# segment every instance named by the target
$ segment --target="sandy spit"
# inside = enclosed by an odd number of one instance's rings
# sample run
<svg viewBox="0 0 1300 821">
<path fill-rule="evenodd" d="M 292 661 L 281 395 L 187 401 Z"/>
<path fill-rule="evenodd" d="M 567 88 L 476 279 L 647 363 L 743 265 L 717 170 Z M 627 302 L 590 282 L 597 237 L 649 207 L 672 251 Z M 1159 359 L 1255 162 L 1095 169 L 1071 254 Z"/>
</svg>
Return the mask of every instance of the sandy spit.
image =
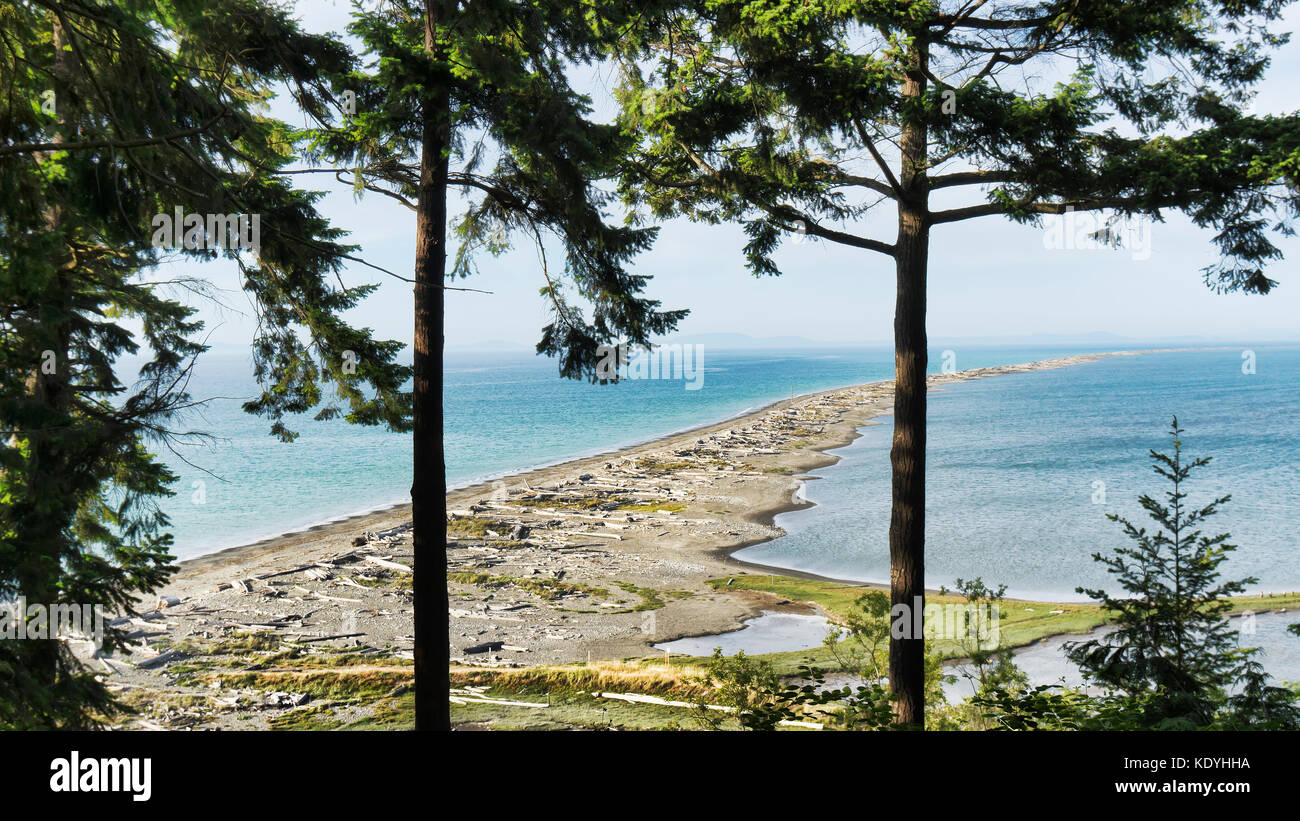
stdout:
<svg viewBox="0 0 1300 821">
<path fill-rule="evenodd" d="M 832 451 L 848 444 L 892 406 L 893 382 L 884 381 L 785 399 L 745 415 L 615 452 L 584 458 L 452 491 L 447 495 L 451 662 L 464 665 L 515 666 L 648 656 L 657 642 L 736 629 L 763 610 L 814 613 L 814 606 L 751 591 L 714 591 L 705 580 L 771 570 L 731 558 L 738 549 L 784 535 L 774 524 L 776 514 L 809 505 L 796 497 L 805 472 L 838 462 Z M 380 672 L 410 662 L 412 643 L 410 505 L 401 506 L 181 562 L 170 583 L 119 626 L 134 630 L 138 652 L 87 660 L 118 689 L 177 694 L 194 692 L 175 679 L 195 651 L 164 655 L 173 648 L 203 646 L 260 633 L 295 646 L 372 655 Z M 214 672 L 208 698 L 229 708 L 206 711 L 202 726 L 261 727 L 272 717 L 297 706 L 283 695 L 226 687 Z M 1120 351 L 932 375 L 930 389 L 954 382 L 1065 367 L 1148 351 Z M 159 726 L 176 726 L 163 715 L 155 720 Z"/>
</svg>

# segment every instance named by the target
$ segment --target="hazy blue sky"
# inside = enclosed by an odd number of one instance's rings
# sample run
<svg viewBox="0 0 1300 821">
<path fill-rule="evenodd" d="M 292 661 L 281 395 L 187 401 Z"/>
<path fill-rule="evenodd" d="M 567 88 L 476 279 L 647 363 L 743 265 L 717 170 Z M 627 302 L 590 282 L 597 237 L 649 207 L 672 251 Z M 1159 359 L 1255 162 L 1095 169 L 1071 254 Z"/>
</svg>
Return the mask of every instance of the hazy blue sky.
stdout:
<svg viewBox="0 0 1300 821">
<path fill-rule="evenodd" d="M 1288 259 L 1273 266 L 1272 276 L 1282 284 L 1270 296 L 1216 295 L 1203 285 L 1199 269 L 1217 258 L 1209 233 L 1176 216 L 1151 228 L 1149 259 L 1134 259 L 1131 250 L 1050 250 L 1044 247 L 1044 228 L 1016 225 L 995 217 L 936 227 L 932 239 L 928 328 L 933 339 L 1106 332 L 1134 338 L 1201 336 L 1214 339 L 1260 342 L 1300 339 L 1300 240 L 1283 244 Z M 745 271 L 741 249 L 746 239 L 738 226 L 703 226 L 677 220 L 664 225 L 655 248 L 638 259 L 637 270 L 654 276 L 648 293 L 669 308 L 691 308 L 692 314 L 680 328 L 685 333 L 743 333 L 753 336 L 799 336 L 832 343 L 886 343 L 891 339 L 894 285 L 893 261 L 876 253 L 815 241 L 785 245 L 778 255 L 784 277 L 755 279 Z M 497 259 L 483 258 L 479 275 L 464 284 L 493 294 L 449 292 L 447 303 L 447 345 L 454 348 L 498 341 L 531 346 L 548 320 L 537 256 L 529 246 Z M 384 197 L 372 194 L 357 202 L 348 190 L 331 191 L 321 210 L 363 247 L 364 258 L 406 275 L 413 261 L 413 213 Z M 352 315 L 354 321 L 375 328 L 383 337 L 409 341 L 411 334 L 411 287 L 352 263 L 343 276 L 346 282 L 380 281 L 383 287 Z M 229 290 L 225 298 L 236 311 L 203 310 L 217 343 L 246 344 L 252 333 L 252 320 L 232 269 L 215 263 L 201 272 Z M 1300 43 L 1291 43 L 1280 51 L 1256 102 L 1261 114 L 1299 109 Z M 341 32 L 350 8 L 346 0 L 300 0 L 297 5 L 307 29 Z M 883 207 L 863 231 L 893 241 L 893 213 Z M 1300 30 L 1300 10 L 1292 7 L 1282 28 Z M 609 71 L 591 82 L 594 95 L 613 79 Z M 289 117 L 292 109 L 277 106 L 278 115 Z M 327 189 L 324 176 L 310 184 Z"/>
</svg>

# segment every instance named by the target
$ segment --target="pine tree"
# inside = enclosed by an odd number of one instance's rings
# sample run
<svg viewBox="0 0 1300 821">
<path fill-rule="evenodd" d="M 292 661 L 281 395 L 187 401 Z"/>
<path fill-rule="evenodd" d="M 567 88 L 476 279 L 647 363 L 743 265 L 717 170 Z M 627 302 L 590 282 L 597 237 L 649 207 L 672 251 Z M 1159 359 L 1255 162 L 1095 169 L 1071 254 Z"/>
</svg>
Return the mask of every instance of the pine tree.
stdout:
<svg viewBox="0 0 1300 821">
<path fill-rule="evenodd" d="M 1145 724 L 1163 727 L 1208 727 L 1228 702 L 1227 689 L 1238 682 L 1246 686 L 1230 711 L 1237 716 L 1282 717 L 1292 697 L 1279 698 L 1280 688 L 1270 688 L 1252 650 L 1238 650 L 1238 635 L 1224 616 L 1231 606 L 1227 598 L 1243 592 L 1256 578 L 1222 581 L 1221 567 L 1237 548 L 1228 542 L 1229 534 L 1206 535 L 1201 527 L 1232 498 L 1226 494 L 1200 506 L 1189 503 L 1186 485 L 1194 471 L 1211 463 L 1210 456 L 1187 460 L 1183 454 L 1182 430 L 1175 416 L 1171 425 L 1172 455 L 1151 450 L 1152 469 L 1170 484 L 1162 500 L 1143 493 L 1138 502 L 1159 528 L 1152 533 L 1115 513 L 1107 517 L 1120 524 L 1133 545 L 1115 548 L 1112 555 L 1094 554 L 1093 559 L 1104 565 L 1124 594 L 1080 587 L 1077 591 L 1099 601 L 1116 625 L 1114 631 L 1094 640 L 1066 644 L 1067 655 L 1089 678 L 1129 697 L 1153 696 L 1143 703 Z"/>
<path fill-rule="evenodd" d="M 1030 3 L 977 0 L 684 0 L 647 6 L 617 48 L 626 65 L 620 90 L 625 128 L 642 140 L 624 187 L 628 200 L 660 217 L 682 215 L 705 222 L 740 221 L 750 238 L 745 255 L 755 276 L 781 273 L 772 255 L 787 237 L 832 242 L 880 255 L 892 262 L 895 278 L 895 382 L 890 543 L 892 604 L 911 606 L 924 595 L 926 408 L 926 287 L 931 234 L 952 223 L 995 215 L 1023 223 L 1075 212 L 1108 213 L 1103 239 L 1117 239 L 1117 220 L 1185 212 L 1196 225 L 1213 229 L 1222 260 L 1205 267 L 1205 281 L 1220 290 L 1266 293 L 1276 284 L 1263 269 L 1282 254 L 1269 238 L 1274 227 L 1285 233 L 1297 206 L 1300 117 L 1247 116 L 1244 105 L 1267 66 L 1269 50 L 1287 39 L 1271 31 L 1287 3 L 1279 0 L 1220 3 L 1203 0 L 1042 0 Z M 919 637 L 891 641 L 890 678 L 902 720 L 920 725 L 924 715 L 924 640 Z M 892 209 L 896 231 L 891 239 L 872 236 L 863 227 L 880 205 Z M 1072 64 L 1074 73 L 1050 88 L 1040 78 Z"/>
<path fill-rule="evenodd" d="M 254 360 L 267 392 L 249 408 L 273 416 L 273 432 L 292 438 L 281 417 L 323 405 L 330 382 L 352 421 L 403 426 L 411 398 L 400 390 L 410 371 L 393 363 L 400 346 L 349 326 L 339 317 L 369 289 L 332 287 L 348 249 L 312 206 L 317 196 L 288 186 L 282 173 L 298 135 L 263 112 L 273 84 L 285 84 L 304 107 L 323 105 L 319 73 L 348 71 L 352 56 L 329 38 L 304 35 L 283 11 L 253 0 L 213 4 L 191 0 L 158 0 L 113 4 L 35 0 L 0 7 L 0 337 L 0 602 L 95 605 L 132 612 L 138 596 L 162 584 L 172 570 L 167 519 L 157 504 L 175 478 L 154 453 L 190 436 L 183 417 L 196 403 L 186 389 L 195 358 L 204 348 L 186 293 L 206 293 L 202 276 L 184 271 L 169 283 L 149 273 L 162 260 L 208 261 L 222 258 L 239 266 L 261 322 Z M 58 640 L 0 641 L 0 727 L 83 727 L 115 709 L 111 697 Z M 154 218 L 176 212 L 203 215 L 258 215 L 260 248 L 213 248 L 204 241 L 169 249 L 156 243 Z M 145 355 L 138 380 L 116 370 L 123 355 Z M 355 374 L 342 363 L 345 349 L 361 354 Z M 109 630 L 103 650 L 120 648 L 119 635 Z M 319 415 L 345 413 L 328 403 Z"/>
<path fill-rule="evenodd" d="M 313 157 L 343 167 L 324 169 L 352 182 L 357 192 L 372 191 L 395 198 L 416 213 L 414 360 L 413 533 L 415 559 L 415 656 L 417 729 L 449 728 L 449 625 L 446 574 L 445 466 L 442 444 L 443 315 L 448 281 L 473 273 L 476 252 L 503 253 L 514 235 L 536 245 L 543 257 L 540 285 L 554 319 L 543 329 L 537 352 L 557 357 L 561 376 L 597 380 L 598 345 L 609 344 L 649 345 L 655 336 L 672 330 L 686 311 L 660 311 L 658 302 L 641 296 L 649 278 L 627 270 L 630 260 L 652 243 L 656 230 L 609 223 L 604 210 L 613 197 L 597 184 L 613 175 L 630 145 L 617 126 L 592 122 L 589 100 L 572 89 L 565 70 L 595 57 L 616 33 L 620 15 L 632 13 L 624 4 L 538 0 L 527 4 L 505 0 L 391 0 L 359 11 L 349 29 L 361 40 L 371 63 L 363 70 L 330 77 L 341 101 L 346 92 L 355 103 L 355 115 L 340 104 L 337 117 L 322 123 Z M 553 269 L 545 262 L 546 238 L 559 243 L 565 254 L 564 270 Z M 466 195 L 471 202 L 460 221 L 448 222 L 448 198 Z M 590 306 L 590 319 L 566 297 L 566 283 Z M 459 246 L 448 266 L 448 247 L 459 239 Z"/>
</svg>

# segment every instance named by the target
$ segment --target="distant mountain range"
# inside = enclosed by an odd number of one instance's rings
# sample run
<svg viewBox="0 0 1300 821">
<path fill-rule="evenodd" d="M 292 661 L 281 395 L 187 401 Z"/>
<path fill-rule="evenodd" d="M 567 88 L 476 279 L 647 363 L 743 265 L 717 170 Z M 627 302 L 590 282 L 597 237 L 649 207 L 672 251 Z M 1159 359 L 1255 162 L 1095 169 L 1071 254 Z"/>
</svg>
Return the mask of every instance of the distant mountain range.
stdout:
<svg viewBox="0 0 1300 821">
<path fill-rule="evenodd" d="M 1233 344 L 1240 340 L 1191 335 L 1177 337 L 1145 338 L 1128 337 L 1108 332 L 1093 332 L 1081 334 L 1036 334 L 980 337 L 930 337 L 930 346 L 954 345 L 1002 347 L 1031 347 L 1073 346 L 1114 348 L 1141 347 L 1211 346 Z M 893 340 L 881 339 L 852 342 L 815 340 L 797 336 L 757 337 L 737 333 L 678 334 L 665 339 L 664 344 L 691 343 L 719 349 L 776 349 L 783 350 L 817 348 L 889 348 Z M 1282 340 L 1251 340 L 1255 344 Z"/>
<path fill-rule="evenodd" d="M 972 337 L 931 337 L 930 346 L 1045 347 L 1129 348 L 1214 346 L 1241 344 L 1296 344 L 1300 340 L 1264 339 L 1245 340 L 1195 335 L 1172 337 L 1146 338 L 1131 337 L 1107 332 L 1094 332 L 1078 334 L 1038 334 Z M 888 348 L 892 343 L 889 339 L 866 340 L 852 342 L 817 340 L 799 336 L 758 337 L 739 333 L 703 333 L 675 335 L 662 340 L 663 344 L 694 344 L 718 350 L 786 350 L 844 348 Z M 533 353 L 532 345 L 498 339 L 467 345 L 449 345 L 448 353 Z M 216 344 L 211 347 L 214 354 L 249 354 L 249 347 L 233 344 Z"/>
</svg>

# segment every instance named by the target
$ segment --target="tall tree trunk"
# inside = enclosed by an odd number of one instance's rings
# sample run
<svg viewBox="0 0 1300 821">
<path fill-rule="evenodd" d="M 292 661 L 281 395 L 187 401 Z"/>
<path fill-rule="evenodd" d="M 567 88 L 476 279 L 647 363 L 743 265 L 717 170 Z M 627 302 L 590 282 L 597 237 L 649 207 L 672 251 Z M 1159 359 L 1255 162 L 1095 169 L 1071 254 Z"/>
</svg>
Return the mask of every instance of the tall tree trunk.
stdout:
<svg viewBox="0 0 1300 821">
<path fill-rule="evenodd" d="M 415 265 L 413 482 L 411 490 L 413 510 L 415 677 L 416 730 L 449 730 L 449 604 L 446 577 L 446 483 L 443 450 L 443 332 L 447 210 L 446 195 L 450 142 L 450 100 L 446 87 L 435 89 L 424 102 L 420 183 L 418 192 Z M 437 0 L 427 0 L 425 18 L 426 51 L 439 60 L 436 36 L 439 10 Z"/>
<path fill-rule="evenodd" d="M 904 111 L 899 182 L 904 194 L 898 206 L 899 222 L 895 253 L 896 273 L 894 434 L 891 451 L 892 501 L 889 537 L 891 565 L 891 613 L 908 617 L 907 630 L 902 638 L 891 636 L 889 676 L 898 720 L 921 728 L 924 721 L 924 639 L 915 628 L 920 622 L 924 599 L 924 551 L 927 341 L 926 324 L 926 282 L 928 259 L 928 235 L 927 130 L 920 107 L 925 88 L 926 44 L 918 40 L 912 47 L 910 66 L 903 83 Z"/>
<path fill-rule="evenodd" d="M 28 467 L 27 497 L 19 517 L 25 521 L 26 551 L 17 568 L 18 591 L 29 604 L 41 604 L 51 609 L 59 600 L 59 580 L 57 571 L 67 542 L 67 530 L 75 513 L 75 501 L 54 505 L 51 500 L 68 500 L 61 486 L 68 466 L 68 433 L 58 433 L 70 408 L 70 295 L 74 292 L 70 279 L 77 260 L 69 250 L 58 262 L 55 284 L 43 294 L 38 308 L 45 347 L 40 351 L 28 383 L 33 398 L 42 406 L 50 429 L 36 431 L 29 438 L 30 457 Z M 66 114 L 73 63 L 62 24 L 56 17 L 52 26 L 53 67 L 52 72 L 56 125 L 49 142 L 63 143 L 68 125 Z M 60 643 L 54 637 L 30 642 L 23 663 L 29 676 L 52 688 L 58 684 Z M 51 236 L 62 238 L 64 215 L 60 186 L 50 186 L 51 202 L 44 211 L 46 229 Z M 42 715 L 41 720 L 52 729 L 57 727 L 55 718 Z M 46 372 L 46 353 L 54 355 L 52 372 Z M 37 154 L 41 162 L 51 161 L 48 153 Z"/>
</svg>

